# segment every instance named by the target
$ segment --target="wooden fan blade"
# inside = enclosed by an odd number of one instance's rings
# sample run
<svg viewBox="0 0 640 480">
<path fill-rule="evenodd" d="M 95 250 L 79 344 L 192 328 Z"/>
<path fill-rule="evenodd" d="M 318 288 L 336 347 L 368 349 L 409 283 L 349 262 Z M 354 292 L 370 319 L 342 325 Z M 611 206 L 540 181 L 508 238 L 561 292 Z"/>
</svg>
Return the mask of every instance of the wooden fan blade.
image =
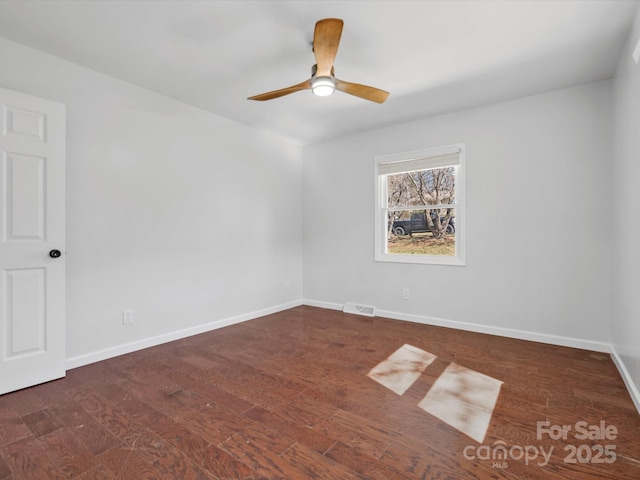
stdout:
<svg viewBox="0 0 640 480">
<path fill-rule="evenodd" d="M 269 100 L 277 98 L 293 93 L 303 90 L 311 89 L 311 80 L 309 79 L 299 84 L 295 85 L 285 88 L 253 96 L 247 98 L 250 100 L 262 101 Z"/>
<path fill-rule="evenodd" d="M 315 26 L 313 45 L 313 49 L 316 60 L 317 68 L 316 76 L 331 76 L 331 72 L 337 52 L 343 27 L 343 21 L 340 19 L 330 18 L 318 21 Z"/>
<path fill-rule="evenodd" d="M 384 103 L 389 96 L 389 92 L 365 85 L 347 82 L 335 78 L 335 88 L 345 93 L 349 94 L 371 101 L 378 103 Z"/>
</svg>

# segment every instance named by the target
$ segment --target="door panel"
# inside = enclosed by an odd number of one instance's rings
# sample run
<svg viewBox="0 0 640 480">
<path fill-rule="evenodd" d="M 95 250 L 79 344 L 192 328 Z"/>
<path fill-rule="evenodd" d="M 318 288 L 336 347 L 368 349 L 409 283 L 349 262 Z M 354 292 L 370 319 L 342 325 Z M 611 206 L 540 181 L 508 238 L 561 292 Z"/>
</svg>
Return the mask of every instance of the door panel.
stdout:
<svg viewBox="0 0 640 480">
<path fill-rule="evenodd" d="M 65 255 L 55 259 L 49 256 L 49 251 L 55 249 L 65 252 L 65 114 L 64 105 L 0 88 L 0 254 L 0 394 L 65 376 Z"/>
<path fill-rule="evenodd" d="M 21 355 L 37 352 L 42 352 L 46 350 L 44 340 L 46 336 L 45 311 L 46 302 L 45 287 L 45 278 L 46 272 L 42 267 L 37 269 L 11 270 L 7 271 L 6 286 L 7 335 L 11 349 L 6 352 L 7 359 L 15 358 Z"/>
<path fill-rule="evenodd" d="M 45 171 L 45 158 L 5 152 L 5 169 L 6 207 L 5 205 L 7 241 L 26 240 L 43 240 L 45 214 L 44 209 L 46 199 L 44 189 L 46 184 Z"/>
</svg>

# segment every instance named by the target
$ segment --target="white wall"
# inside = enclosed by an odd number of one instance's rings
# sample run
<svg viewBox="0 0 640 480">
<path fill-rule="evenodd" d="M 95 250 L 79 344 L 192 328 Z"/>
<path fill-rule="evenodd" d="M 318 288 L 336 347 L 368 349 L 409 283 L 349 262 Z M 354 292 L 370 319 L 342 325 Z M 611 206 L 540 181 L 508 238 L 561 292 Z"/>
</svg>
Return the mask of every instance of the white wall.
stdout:
<svg viewBox="0 0 640 480">
<path fill-rule="evenodd" d="M 614 349 L 627 372 L 627 379 L 631 392 L 635 391 L 635 398 L 640 411 L 640 326 L 640 223 L 637 218 L 640 204 L 640 65 L 635 64 L 631 56 L 633 50 L 640 37 L 640 9 L 627 45 L 621 55 L 614 83 L 615 140 L 614 189 L 613 204 L 617 215 L 616 220 L 614 252 L 613 343 Z"/>
<path fill-rule="evenodd" d="M 0 86 L 61 102 L 67 105 L 67 357 L 80 363 L 97 359 L 95 351 L 107 356 L 128 342 L 146 342 L 151 338 L 198 327 L 220 320 L 286 306 L 302 297 L 301 147 L 162 96 L 16 44 L 0 39 Z M 134 325 L 122 326 L 122 309 L 134 308 Z"/>
<path fill-rule="evenodd" d="M 467 322 L 466 328 L 606 350 L 610 339 L 611 293 L 611 144 L 611 81 L 604 81 L 345 137 L 304 148 L 304 296 L 306 303 L 331 306 L 351 301 L 374 305 L 388 314 L 436 323 Z M 467 226 L 467 267 L 378 263 L 373 261 L 374 156 L 466 142 Z M 402 300 L 402 288 L 410 288 L 411 300 Z"/>
</svg>

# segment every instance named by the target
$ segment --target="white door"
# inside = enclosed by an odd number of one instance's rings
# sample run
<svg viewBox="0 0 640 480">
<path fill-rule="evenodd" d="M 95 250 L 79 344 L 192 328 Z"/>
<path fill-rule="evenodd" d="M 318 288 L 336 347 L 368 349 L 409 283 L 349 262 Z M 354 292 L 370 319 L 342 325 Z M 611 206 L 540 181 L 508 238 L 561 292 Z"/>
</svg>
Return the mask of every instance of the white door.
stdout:
<svg viewBox="0 0 640 480">
<path fill-rule="evenodd" d="M 1 394 L 65 376 L 65 107 L 61 104 L 0 88 L 0 394 Z"/>
</svg>

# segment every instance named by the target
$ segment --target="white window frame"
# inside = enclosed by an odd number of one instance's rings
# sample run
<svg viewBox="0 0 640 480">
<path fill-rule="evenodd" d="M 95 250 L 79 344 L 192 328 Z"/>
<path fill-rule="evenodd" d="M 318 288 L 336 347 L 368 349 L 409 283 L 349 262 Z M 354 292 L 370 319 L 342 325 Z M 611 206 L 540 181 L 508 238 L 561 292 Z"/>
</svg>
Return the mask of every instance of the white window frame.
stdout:
<svg viewBox="0 0 640 480">
<path fill-rule="evenodd" d="M 461 143 L 417 151 L 375 157 L 375 261 L 404 263 L 466 266 L 465 217 L 465 144 Z M 391 254 L 387 252 L 387 219 L 389 210 L 396 210 L 388 206 L 387 178 L 388 174 L 445 167 L 443 166 L 456 166 L 455 217 L 455 256 L 411 254 L 413 255 Z M 424 210 L 425 206 L 402 208 L 406 210 Z M 446 205 L 434 205 L 430 208 L 446 208 Z"/>
</svg>

